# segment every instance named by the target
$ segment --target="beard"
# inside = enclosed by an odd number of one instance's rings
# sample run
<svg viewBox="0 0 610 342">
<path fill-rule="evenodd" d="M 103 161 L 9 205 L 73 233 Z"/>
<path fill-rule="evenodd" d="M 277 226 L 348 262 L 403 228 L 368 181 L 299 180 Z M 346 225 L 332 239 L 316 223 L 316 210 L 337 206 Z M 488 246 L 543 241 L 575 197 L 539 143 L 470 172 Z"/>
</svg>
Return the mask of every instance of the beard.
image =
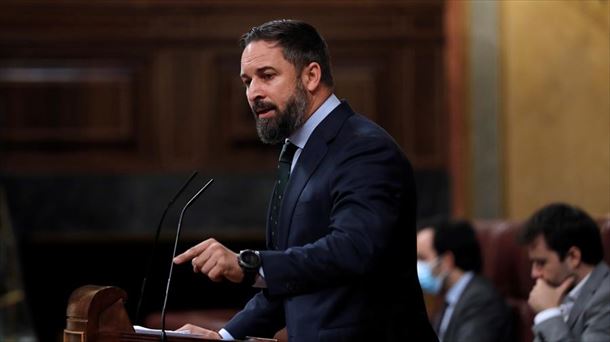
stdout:
<svg viewBox="0 0 610 342">
<path fill-rule="evenodd" d="M 260 100 L 256 100 L 251 108 L 254 114 L 258 136 L 263 143 L 270 144 L 276 144 L 281 143 L 304 124 L 305 112 L 309 104 L 307 94 L 299 78 L 297 80 L 294 94 L 288 100 L 284 110 L 280 110 L 274 102 L 267 102 Z M 259 118 L 256 113 L 262 110 L 276 110 L 276 115 L 271 118 Z"/>
</svg>

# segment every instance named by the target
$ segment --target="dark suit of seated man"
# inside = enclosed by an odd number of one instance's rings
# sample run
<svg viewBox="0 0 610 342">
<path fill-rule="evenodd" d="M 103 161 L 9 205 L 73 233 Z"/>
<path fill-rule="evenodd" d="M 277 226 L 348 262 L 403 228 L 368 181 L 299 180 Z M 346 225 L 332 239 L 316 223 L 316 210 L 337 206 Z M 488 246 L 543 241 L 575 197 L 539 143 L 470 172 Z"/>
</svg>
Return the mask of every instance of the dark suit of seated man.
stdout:
<svg viewBox="0 0 610 342">
<path fill-rule="evenodd" d="M 429 293 L 444 296 L 445 307 L 435 319 L 435 328 L 440 340 L 444 342 L 485 342 L 509 341 L 512 337 L 510 314 L 507 305 L 491 283 L 478 274 L 482 267 L 480 248 L 475 232 L 470 223 L 466 221 L 441 221 L 420 230 L 417 237 L 418 265 L 418 273 L 423 290 Z"/>
<path fill-rule="evenodd" d="M 219 332 L 190 326 L 186 327 L 211 338 L 243 338 L 247 335 L 269 337 L 286 325 L 290 342 L 344 341 L 437 341 L 429 323 L 416 271 L 416 234 L 415 227 L 416 201 L 413 171 L 403 151 L 383 129 L 365 117 L 354 112 L 348 104 L 335 96 L 327 46 L 314 27 L 303 22 L 291 20 L 276 20 L 254 28 L 242 37 L 241 77 L 247 98 L 254 114 L 259 135 L 263 142 L 285 145 L 280 157 L 279 175 L 269 210 L 267 228 L 267 250 L 245 250 L 237 254 L 211 238 L 175 258 L 176 263 L 190 262 L 194 270 L 218 281 L 247 282 L 263 289 Z"/>
<path fill-rule="evenodd" d="M 602 342 L 610 341 L 610 269 L 603 260 L 603 250 L 600 231 L 594 220 L 584 211 L 568 204 L 554 203 L 539 210 L 527 221 L 521 236 L 521 241 L 527 245 L 529 257 L 532 262 L 531 275 L 536 281 L 528 299 L 528 303 L 536 313 L 533 329 L 536 341 L 552 342 L 567 341 Z"/>
</svg>

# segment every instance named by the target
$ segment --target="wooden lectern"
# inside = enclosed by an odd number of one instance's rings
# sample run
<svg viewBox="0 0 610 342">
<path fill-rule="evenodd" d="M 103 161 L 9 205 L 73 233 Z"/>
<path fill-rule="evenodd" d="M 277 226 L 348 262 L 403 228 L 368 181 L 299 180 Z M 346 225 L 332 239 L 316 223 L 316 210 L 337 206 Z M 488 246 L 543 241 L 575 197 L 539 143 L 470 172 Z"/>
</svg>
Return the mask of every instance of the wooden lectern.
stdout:
<svg viewBox="0 0 610 342">
<path fill-rule="evenodd" d="M 124 307 L 124 303 L 127 298 L 126 292 L 120 288 L 109 286 L 102 286 L 88 285 L 76 289 L 70 296 L 67 309 L 67 321 L 63 336 L 63 342 L 126 342 L 149 341 L 160 341 L 162 336 L 136 333 Z M 167 336 L 166 342 L 190 342 L 213 341 L 213 340 L 192 337 L 172 336 Z M 261 339 L 251 339 L 250 341 L 271 340 Z"/>
</svg>

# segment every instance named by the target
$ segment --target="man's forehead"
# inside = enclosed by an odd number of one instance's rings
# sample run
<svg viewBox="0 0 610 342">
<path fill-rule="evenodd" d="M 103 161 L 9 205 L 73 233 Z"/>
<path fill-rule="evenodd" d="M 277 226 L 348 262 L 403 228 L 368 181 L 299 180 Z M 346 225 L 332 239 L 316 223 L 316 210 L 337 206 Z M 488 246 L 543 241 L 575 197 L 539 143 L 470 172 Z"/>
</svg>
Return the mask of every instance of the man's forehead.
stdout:
<svg viewBox="0 0 610 342">
<path fill-rule="evenodd" d="M 530 258 L 537 259 L 546 258 L 555 252 L 550 249 L 543 235 L 542 234 L 538 236 L 527 246 Z"/>
<path fill-rule="evenodd" d="M 529 246 L 531 247 L 529 248 L 536 249 L 547 250 L 548 248 L 546 241 L 543 235 L 541 234 L 540 234 L 533 239 Z"/>
<path fill-rule="evenodd" d="M 436 252 L 433 245 L 434 233 L 433 229 L 429 228 L 424 228 L 418 232 L 417 237 L 417 243 L 418 251 L 426 254 L 429 253 L 433 256 L 435 256 Z"/>
<path fill-rule="evenodd" d="M 430 243 L 432 243 L 434 236 L 434 232 L 432 228 L 430 227 L 426 227 L 422 229 L 417 233 L 417 240 L 421 242 Z"/>
</svg>

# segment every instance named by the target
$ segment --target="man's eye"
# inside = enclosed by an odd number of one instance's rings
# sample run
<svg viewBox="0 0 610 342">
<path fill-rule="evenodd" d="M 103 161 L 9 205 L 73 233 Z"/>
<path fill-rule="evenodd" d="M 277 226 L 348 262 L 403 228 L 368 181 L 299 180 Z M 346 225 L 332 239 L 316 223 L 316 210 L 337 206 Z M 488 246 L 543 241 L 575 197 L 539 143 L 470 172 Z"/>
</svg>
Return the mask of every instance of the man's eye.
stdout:
<svg viewBox="0 0 610 342">
<path fill-rule="evenodd" d="M 263 77 L 263 79 L 267 80 L 271 80 L 274 76 L 273 74 L 264 74 Z"/>
</svg>

